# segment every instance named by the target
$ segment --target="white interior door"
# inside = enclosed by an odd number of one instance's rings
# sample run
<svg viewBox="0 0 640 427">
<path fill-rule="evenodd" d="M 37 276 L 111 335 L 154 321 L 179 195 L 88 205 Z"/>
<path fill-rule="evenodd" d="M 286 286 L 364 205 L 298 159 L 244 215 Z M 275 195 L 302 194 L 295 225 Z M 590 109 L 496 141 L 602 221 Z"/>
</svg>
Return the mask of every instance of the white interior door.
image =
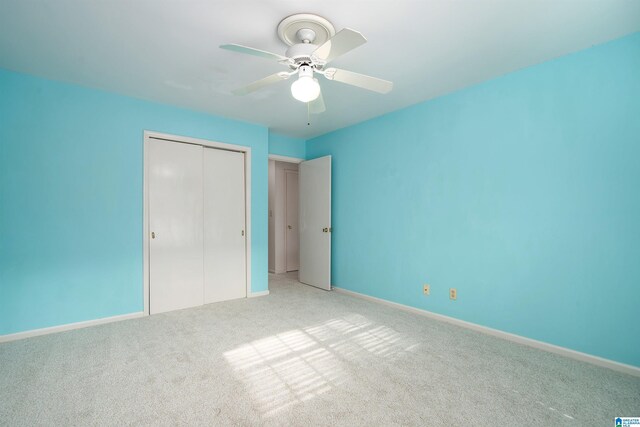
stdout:
<svg viewBox="0 0 640 427">
<path fill-rule="evenodd" d="M 327 156 L 299 163 L 299 213 L 300 257 L 299 280 L 304 283 L 328 290 L 331 290 L 331 156 Z"/>
<path fill-rule="evenodd" d="M 246 297 L 246 253 L 245 218 L 245 153 L 208 148 L 204 148 L 204 304 L 208 303 Z"/>
<path fill-rule="evenodd" d="M 203 211 L 203 186 L 202 147 L 153 139 L 149 146 L 149 223 L 151 235 L 149 242 L 150 310 L 151 314 L 201 305 L 203 301 L 203 237 L 202 233 Z"/>
<path fill-rule="evenodd" d="M 286 181 L 286 245 L 286 271 L 297 271 L 299 268 L 299 229 L 298 225 L 299 219 L 299 200 L 298 177 L 298 172 L 289 170 L 285 171 Z"/>
</svg>

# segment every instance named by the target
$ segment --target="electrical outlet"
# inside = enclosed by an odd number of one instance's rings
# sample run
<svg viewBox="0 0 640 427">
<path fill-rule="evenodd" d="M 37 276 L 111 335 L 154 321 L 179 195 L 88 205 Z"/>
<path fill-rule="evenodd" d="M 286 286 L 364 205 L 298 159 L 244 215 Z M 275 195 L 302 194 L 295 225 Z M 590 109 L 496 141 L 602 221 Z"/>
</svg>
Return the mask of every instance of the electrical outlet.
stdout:
<svg viewBox="0 0 640 427">
<path fill-rule="evenodd" d="M 450 288 L 450 299 L 453 300 L 457 300 L 457 292 L 456 288 Z"/>
<path fill-rule="evenodd" d="M 428 284 L 424 284 L 423 287 L 423 291 L 424 295 L 430 295 L 430 285 Z"/>
</svg>

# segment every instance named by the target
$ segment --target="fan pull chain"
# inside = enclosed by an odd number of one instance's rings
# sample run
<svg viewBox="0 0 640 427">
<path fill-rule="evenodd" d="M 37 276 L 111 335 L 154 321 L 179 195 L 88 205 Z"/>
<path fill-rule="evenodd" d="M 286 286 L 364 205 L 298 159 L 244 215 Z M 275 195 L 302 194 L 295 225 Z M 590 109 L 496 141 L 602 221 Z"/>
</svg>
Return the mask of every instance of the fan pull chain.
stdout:
<svg viewBox="0 0 640 427">
<path fill-rule="evenodd" d="M 310 104 L 309 102 L 305 103 L 307 104 L 307 117 L 308 121 L 307 125 L 310 126 Z"/>
</svg>

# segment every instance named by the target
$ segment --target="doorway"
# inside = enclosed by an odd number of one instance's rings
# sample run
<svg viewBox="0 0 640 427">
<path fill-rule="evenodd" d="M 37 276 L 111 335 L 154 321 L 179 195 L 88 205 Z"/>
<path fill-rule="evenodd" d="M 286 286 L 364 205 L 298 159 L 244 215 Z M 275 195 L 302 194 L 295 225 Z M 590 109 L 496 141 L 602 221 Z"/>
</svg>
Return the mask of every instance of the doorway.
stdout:
<svg viewBox="0 0 640 427">
<path fill-rule="evenodd" d="M 276 274 L 297 272 L 299 268 L 299 230 L 298 223 L 299 211 L 298 164 L 301 160 L 285 158 L 275 159 L 269 158 L 269 194 L 268 198 L 269 206 L 269 271 Z"/>
<path fill-rule="evenodd" d="M 269 272 L 281 275 L 285 274 L 291 279 L 294 275 L 299 282 L 326 290 L 331 290 L 331 156 L 325 156 L 305 161 L 281 156 L 269 155 L 268 180 L 268 223 L 269 229 L 268 260 Z"/>
</svg>

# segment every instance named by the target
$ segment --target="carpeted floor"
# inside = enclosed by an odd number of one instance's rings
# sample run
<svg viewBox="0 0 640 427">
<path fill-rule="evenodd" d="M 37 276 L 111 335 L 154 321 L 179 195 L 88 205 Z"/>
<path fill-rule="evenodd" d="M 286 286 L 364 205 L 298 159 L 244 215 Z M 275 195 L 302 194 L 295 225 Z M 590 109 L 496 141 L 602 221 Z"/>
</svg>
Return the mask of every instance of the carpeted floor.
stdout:
<svg viewBox="0 0 640 427">
<path fill-rule="evenodd" d="M 282 425 L 293 426 L 338 425 L 351 426 L 398 425 L 443 426 L 464 425 L 485 426 L 507 425 L 546 426 L 613 426 L 613 416 L 640 416 L 640 378 L 625 375 L 335 292 L 325 292 L 298 283 L 289 276 L 270 276 L 270 296 L 208 305 L 202 307 L 23 340 L 0 344 L 0 425 Z"/>
</svg>

